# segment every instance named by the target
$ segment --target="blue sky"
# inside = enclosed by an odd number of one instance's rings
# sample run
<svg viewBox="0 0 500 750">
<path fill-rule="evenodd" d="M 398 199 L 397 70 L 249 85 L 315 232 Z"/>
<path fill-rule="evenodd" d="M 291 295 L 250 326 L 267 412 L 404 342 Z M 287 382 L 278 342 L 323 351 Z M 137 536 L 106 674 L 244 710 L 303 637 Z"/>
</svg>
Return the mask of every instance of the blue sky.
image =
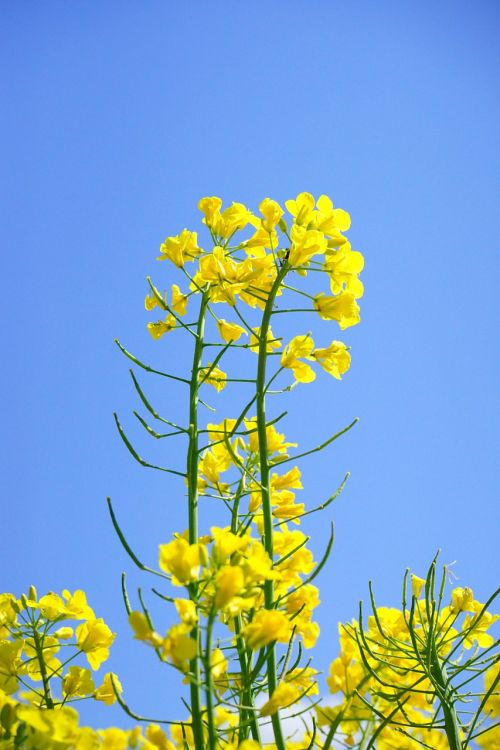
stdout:
<svg viewBox="0 0 500 750">
<path fill-rule="evenodd" d="M 361 325 L 344 333 L 352 350 L 352 368 L 340 384 L 324 375 L 312 386 L 301 386 L 276 408 L 287 408 L 286 434 L 307 448 L 359 416 L 360 424 L 321 458 L 304 462 L 304 501 L 311 505 L 326 497 L 349 469 L 351 482 L 331 513 L 336 525 L 336 545 L 328 573 L 320 578 L 322 636 L 316 665 L 325 668 L 335 652 L 337 622 L 354 616 L 371 577 L 381 602 L 397 606 L 402 575 L 407 565 L 421 575 L 438 547 L 459 576 L 483 600 L 498 585 L 498 233 L 498 7 L 493 2 L 294 2 L 215 3 L 109 2 L 22 2 L 1 5 L 1 55 L 5 109 L 0 128 L 5 153 L 2 162 L 2 307 L 4 364 L 0 373 L 2 390 L 3 530 L 0 552 L 0 589 L 20 593 L 32 582 L 41 590 L 84 587 L 97 612 L 119 633 L 110 665 L 120 674 L 129 703 L 139 711 L 173 715 L 171 692 L 179 685 L 128 632 L 119 591 L 120 570 L 128 569 L 131 588 L 152 584 L 136 574 L 120 549 L 106 514 L 105 497 L 109 493 L 139 555 L 152 564 L 158 544 L 187 523 L 179 483 L 134 465 L 115 432 L 111 411 L 117 410 L 146 455 L 182 460 L 174 447 L 151 445 L 133 425 L 131 411 L 138 407 L 125 361 L 113 343 L 114 336 L 149 363 L 182 365 L 188 355 L 180 338 L 153 342 L 146 333 L 145 278 L 150 273 L 161 287 L 176 279 L 155 258 L 163 237 L 199 223 L 196 201 L 206 194 L 244 202 L 254 209 L 265 195 L 282 201 L 304 190 L 327 195 L 352 214 L 351 243 L 366 256 Z M 163 411 L 181 412 L 180 391 L 139 374 Z M 118 709 L 82 708 L 83 717 L 99 723 L 130 723 Z M 326 541 L 325 518 L 312 517 L 307 527 L 318 555 Z"/>
</svg>

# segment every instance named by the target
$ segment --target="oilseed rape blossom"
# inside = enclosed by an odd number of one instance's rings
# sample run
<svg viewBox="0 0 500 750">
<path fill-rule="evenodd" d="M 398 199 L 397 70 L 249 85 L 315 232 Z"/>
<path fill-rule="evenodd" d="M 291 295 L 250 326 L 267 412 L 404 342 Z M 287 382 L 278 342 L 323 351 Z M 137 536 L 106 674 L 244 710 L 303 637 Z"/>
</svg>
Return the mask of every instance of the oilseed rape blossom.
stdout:
<svg viewBox="0 0 500 750">
<path fill-rule="evenodd" d="M 448 568 L 439 580 L 435 559 L 424 577 L 406 572 L 401 607 L 378 605 L 371 587 L 368 613 L 361 603 L 357 618 L 339 625 L 337 648 L 328 627 L 321 632 L 317 614 L 322 598 L 318 587 L 333 550 L 333 523 L 323 524 L 327 532 L 323 547 L 311 542 L 309 519 L 314 513 L 329 517 L 350 476 L 340 474 L 328 496 L 308 495 L 302 461 L 326 450 L 358 421 L 325 432 L 319 423 L 317 440 L 303 447 L 283 426 L 287 412 L 274 405 L 293 390 L 319 380 L 338 390 L 351 365 L 351 346 L 335 337 L 360 322 L 364 258 L 347 237 L 352 219 L 327 196 L 302 192 L 284 202 L 264 196 L 255 212 L 239 201 L 226 205 L 217 195 L 200 198 L 198 226 L 173 230 L 160 245 L 161 284 L 147 277 L 145 346 L 166 347 L 167 369 L 153 367 L 116 342 L 134 367 L 130 372 L 142 413 L 132 412 L 147 436 L 162 447 L 178 440 L 186 450 L 163 450 L 162 466 L 145 458 L 115 414 L 119 436 L 138 465 L 157 471 L 168 482 L 166 518 L 184 497 L 185 516 L 180 530 L 155 526 L 156 564 L 142 562 L 123 531 L 111 499 L 107 498 L 111 522 L 126 556 L 153 584 L 134 593 L 123 573 L 121 591 L 132 642 L 179 680 L 182 701 L 181 716 L 144 717 L 124 699 L 129 686 L 110 670 L 100 675 L 117 635 L 90 606 L 83 591 L 37 594 L 34 587 L 22 595 L 0 594 L 0 750 L 294 750 L 332 750 L 343 747 L 361 750 L 415 750 L 420 747 L 456 750 L 498 746 L 500 678 L 495 594 L 482 604 L 468 587 L 456 587 L 447 595 Z M 83 699 L 121 707 L 131 728 L 81 726 L 75 706 Z M 152 403 L 141 377 L 157 377 L 170 388 L 165 402 L 176 409 L 165 414 Z M 327 675 L 315 664 L 314 652 L 321 634 L 332 654 Z M 189 373 L 180 374 L 178 353 L 189 348 Z M 329 462 L 327 476 L 333 476 L 336 464 Z"/>
</svg>

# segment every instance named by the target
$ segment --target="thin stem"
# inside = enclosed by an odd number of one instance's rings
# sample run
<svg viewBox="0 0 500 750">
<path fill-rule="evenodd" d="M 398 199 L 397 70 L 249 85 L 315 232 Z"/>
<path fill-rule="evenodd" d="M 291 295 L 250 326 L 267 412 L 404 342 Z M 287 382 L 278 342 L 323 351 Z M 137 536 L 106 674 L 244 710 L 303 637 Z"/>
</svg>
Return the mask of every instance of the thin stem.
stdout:
<svg viewBox="0 0 500 750">
<path fill-rule="evenodd" d="M 215 750 L 216 746 L 216 737 L 214 720 L 213 693 L 213 680 L 211 659 L 213 622 L 214 620 L 214 613 L 210 612 L 207 619 L 205 656 L 206 666 L 205 673 L 206 677 L 205 686 L 208 733 L 208 746 L 209 750 Z"/>
<path fill-rule="evenodd" d="M 196 335 L 190 383 L 189 428 L 189 442 L 187 458 L 188 500 L 188 531 L 190 544 L 196 544 L 198 540 L 198 428 L 199 374 L 201 367 L 206 311 L 208 303 L 208 294 L 203 292 L 201 299 Z M 203 728 L 201 722 L 200 669 L 198 654 L 190 661 L 190 670 L 193 677 L 190 685 L 191 712 L 193 719 L 193 734 L 195 750 L 204 750 Z M 192 582 L 189 586 L 189 595 L 192 602 L 197 600 L 197 584 Z M 199 647 L 199 627 L 196 623 L 191 632 L 192 637 Z"/>
<path fill-rule="evenodd" d="M 273 539 L 273 520 L 271 504 L 270 469 L 268 458 L 266 422 L 265 396 L 267 352 L 267 340 L 271 314 L 277 292 L 288 270 L 288 263 L 285 263 L 278 273 L 267 298 L 260 327 L 256 392 L 257 396 L 256 403 L 260 466 L 262 502 L 264 522 L 264 546 L 272 562 L 274 558 Z M 270 645 L 267 650 L 267 663 L 268 693 L 270 697 L 277 686 L 275 645 Z M 278 711 L 272 715 L 272 723 L 277 750 L 285 750 L 285 744 L 279 715 Z M 264 586 L 265 609 L 274 609 L 274 584 L 272 580 L 266 580 Z"/>
<path fill-rule="evenodd" d="M 48 709 L 54 709 L 54 703 L 51 695 L 50 686 L 50 682 L 47 673 L 46 666 L 43 654 L 43 638 L 42 640 L 35 625 L 33 628 L 33 637 L 36 654 L 40 669 L 40 673 L 42 681 L 43 687 L 45 704 Z"/>
</svg>

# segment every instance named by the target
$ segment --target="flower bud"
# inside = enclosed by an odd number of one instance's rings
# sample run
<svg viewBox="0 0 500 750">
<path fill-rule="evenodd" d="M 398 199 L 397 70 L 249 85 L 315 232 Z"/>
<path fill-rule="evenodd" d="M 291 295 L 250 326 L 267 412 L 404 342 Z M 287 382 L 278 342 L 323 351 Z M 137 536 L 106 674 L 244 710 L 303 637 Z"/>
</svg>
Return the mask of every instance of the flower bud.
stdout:
<svg viewBox="0 0 500 750">
<path fill-rule="evenodd" d="M 37 601 L 38 598 L 37 593 L 36 587 L 34 585 L 30 585 L 28 592 L 28 597 L 30 600 Z"/>
</svg>

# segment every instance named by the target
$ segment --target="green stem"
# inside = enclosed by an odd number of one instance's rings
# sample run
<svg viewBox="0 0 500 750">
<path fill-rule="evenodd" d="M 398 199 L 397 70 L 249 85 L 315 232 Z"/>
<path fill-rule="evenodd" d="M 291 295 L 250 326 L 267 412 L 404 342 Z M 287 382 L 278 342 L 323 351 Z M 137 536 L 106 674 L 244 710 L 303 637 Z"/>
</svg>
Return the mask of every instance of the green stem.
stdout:
<svg viewBox="0 0 500 750">
<path fill-rule="evenodd" d="M 435 644 L 434 642 L 431 647 L 431 667 L 430 671 L 432 679 L 436 687 L 438 698 L 442 707 L 445 726 L 445 730 L 449 744 L 450 750 L 462 750 L 462 743 L 460 737 L 460 728 L 456 712 L 445 666 L 440 661 Z"/>
<path fill-rule="evenodd" d="M 212 635 L 214 615 L 211 611 L 207 618 L 206 639 L 205 657 L 206 667 L 206 675 L 205 686 L 208 733 L 208 746 L 209 750 L 215 750 L 216 746 L 216 737 L 214 721 L 213 704 L 213 680 L 211 658 L 212 644 Z"/>
<path fill-rule="evenodd" d="M 33 636 L 35 648 L 40 669 L 40 673 L 42 681 L 44 693 L 44 697 L 47 709 L 53 709 L 54 705 L 50 689 L 50 682 L 47 673 L 46 666 L 43 654 L 43 640 L 35 627 L 33 629 Z"/>
<path fill-rule="evenodd" d="M 240 743 L 247 738 L 247 722 L 249 725 L 253 739 L 259 743 L 261 742 L 259 728 L 255 713 L 251 681 L 251 669 L 246 657 L 244 645 L 241 636 L 241 616 L 236 616 L 234 620 L 235 637 L 242 678 L 243 687 L 241 695 L 239 734 L 238 739 Z"/>
<path fill-rule="evenodd" d="M 197 326 L 190 384 L 189 427 L 189 442 L 187 460 L 189 544 L 196 544 L 198 540 L 198 417 L 199 385 L 198 379 L 203 349 L 203 338 L 208 297 L 205 291 L 202 295 Z M 192 725 L 195 750 L 204 750 L 203 730 L 201 720 L 200 675 L 199 653 L 189 662 L 192 679 L 190 686 L 190 693 L 192 720 Z M 196 602 L 198 591 L 196 582 L 189 585 L 189 593 L 190 599 Z M 199 627 L 196 623 L 191 632 L 191 636 L 199 646 Z"/>
<path fill-rule="evenodd" d="M 264 546 L 271 560 L 274 560 L 273 537 L 273 521 L 271 504 L 270 473 L 268 458 L 266 422 L 265 397 L 267 352 L 267 339 L 272 311 L 276 295 L 288 269 L 287 262 L 279 271 L 267 298 L 261 322 L 256 389 L 257 396 L 256 401 L 257 421 L 262 500 L 264 523 Z M 268 692 L 270 697 L 277 686 L 275 645 L 270 645 L 267 650 L 267 664 Z M 277 711 L 271 718 L 277 750 L 285 750 L 285 744 L 279 715 Z M 274 584 L 272 580 L 266 580 L 264 586 L 265 608 L 271 610 L 274 606 Z"/>
</svg>

